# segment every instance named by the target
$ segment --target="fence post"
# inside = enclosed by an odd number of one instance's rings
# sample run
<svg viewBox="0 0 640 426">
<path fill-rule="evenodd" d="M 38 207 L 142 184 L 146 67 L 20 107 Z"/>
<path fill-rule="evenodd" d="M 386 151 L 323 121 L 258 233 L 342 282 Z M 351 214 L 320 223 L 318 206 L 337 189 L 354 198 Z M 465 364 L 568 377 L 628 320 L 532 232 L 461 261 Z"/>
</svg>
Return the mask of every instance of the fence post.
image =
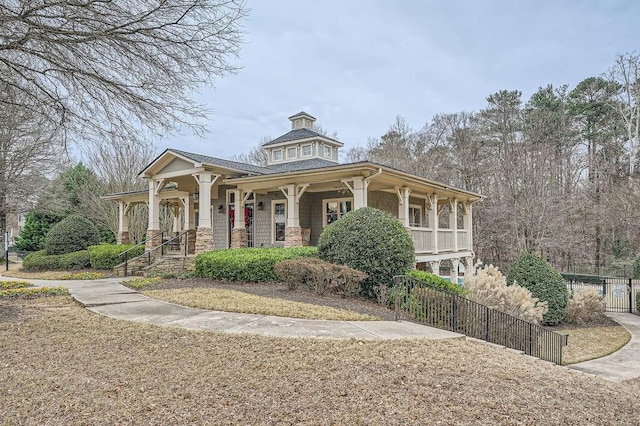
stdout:
<svg viewBox="0 0 640 426">
<path fill-rule="evenodd" d="M 607 295 L 606 294 L 606 279 L 604 279 L 602 280 L 603 292 L 603 296 Z"/>
<path fill-rule="evenodd" d="M 629 313 L 633 313 L 633 287 L 632 278 L 629 278 L 628 283 L 628 289 L 629 309 Z"/>
<path fill-rule="evenodd" d="M 454 333 L 457 329 L 457 319 L 456 310 L 457 312 L 456 305 L 456 298 L 454 295 L 452 298 L 452 331 L 454 331 Z"/>
<path fill-rule="evenodd" d="M 486 322 L 485 320 L 486 325 L 485 330 L 485 341 L 489 342 L 489 323 L 490 309 L 487 307 L 485 307 L 486 316 Z"/>
<path fill-rule="evenodd" d="M 532 355 L 533 353 L 533 324 L 531 323 L 529 323 L 529 351 L 528 355 Z"/>
</svg>

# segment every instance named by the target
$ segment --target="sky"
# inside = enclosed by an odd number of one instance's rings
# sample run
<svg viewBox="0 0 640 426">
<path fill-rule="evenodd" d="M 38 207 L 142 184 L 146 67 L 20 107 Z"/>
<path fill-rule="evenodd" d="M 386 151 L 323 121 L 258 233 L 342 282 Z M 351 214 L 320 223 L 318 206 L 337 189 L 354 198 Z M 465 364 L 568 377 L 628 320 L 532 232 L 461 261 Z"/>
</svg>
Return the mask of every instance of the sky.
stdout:
<svg viewBox="0 0 640 426">
<path fill-rule="evenodd" d="M 640 49 L 640 1 L 540 0 L 536 1 L 462 0 L 451 1 L 415 0 L 268 0 L 248 0 L 249 15 L 244 25 L 244 44 L 238 63 L 244 68 L 238 73 L 218 80 L 213 88 L 202 90 L 194 96 L 212 111 L 206 125 L 208 132 L 199 138 L 186 130 L 159 140 L 159 149 L 174 148 L 222 158 L 246 152 L 267 136 L 275 138 L 291 130 L 288 117 L 302 110 L 316 117 L 319 124 L 345 144 L 344 151 L 354 146 L 366 144 L 368 137 L 382 137 L 399 114 L 417 131 L 436 114 L 479 110 L 485 107 L 487 96 L 500 90 L 521 90 L 524 102 L 541 86 L 567 84 L 572 88 L 585 78 L 602 74 L 613 65 L 617 55 Z"/>
</svg>

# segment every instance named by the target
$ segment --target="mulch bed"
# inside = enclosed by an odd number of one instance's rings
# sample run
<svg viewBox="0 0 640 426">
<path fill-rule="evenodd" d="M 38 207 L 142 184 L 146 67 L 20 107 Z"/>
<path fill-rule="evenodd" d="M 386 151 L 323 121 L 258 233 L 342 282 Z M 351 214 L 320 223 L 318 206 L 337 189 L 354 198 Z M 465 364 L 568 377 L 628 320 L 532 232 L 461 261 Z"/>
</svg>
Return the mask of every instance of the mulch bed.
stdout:
<svg viewBox="0 0 640 426">
<path fill-rule="evenodd" d="M 348 310 L 379 317 L 383 320 L 395 320 L 395 312 L 391 309 L 380 305 L 373 301 L 362 298 L 344 298 L 334 295 L 319 296 L 310 290 L 298 288 L 294 291 L 288 289 L 285 284 L 277 283 L 237 283 L 217 281 L 209 279 L 196 278 L 192 279 L 164 279 L 159 283 L 145 288 L 150 290 L 163 289 L 204 288 L 216 288 L 240 291 L 260 296 L 331 307 Z"/>
</svg>

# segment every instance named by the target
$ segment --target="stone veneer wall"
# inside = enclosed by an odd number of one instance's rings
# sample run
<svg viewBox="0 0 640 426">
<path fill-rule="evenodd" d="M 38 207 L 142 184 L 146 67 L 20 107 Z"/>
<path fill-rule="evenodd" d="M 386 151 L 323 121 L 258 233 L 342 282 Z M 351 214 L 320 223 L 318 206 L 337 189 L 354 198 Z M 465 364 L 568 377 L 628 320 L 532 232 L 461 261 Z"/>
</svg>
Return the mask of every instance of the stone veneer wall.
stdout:
<svg viewBox="0 0 640 426">
<path fill-rule="evenodd" d="M 247 248 L 247 242 L 248 237 L 246 228 L 242 228 L 240 229 L 233 229 L 231 236 L 231 248 Z"/>
<path fill-rule="evenodd" d="M 213 232 L 212 228 L 204 227 L 198 227 L 195 233 L 195 245 L 194 250 L 196 254 L 201 253 L 206 251 L 210 251 L 214 249 Z"/>
<path fill-rule="evenodd" d="M 117 243 L 120 244 L 130 244 L 130 235 L 128 231 L 119 231 L 117 237 Z"/>
<path fill-rule="evenodd" d="M 162 243 L 162 237 L 160 229 L 147 229 L 146 235 L 145 252 L 150 250 L 161 245 Z"/>
<path fill-rule="evenodd" d="M 183 240 L 182 244 L 181 245 L 181 250 L 184 251 L 184 246 L 185 242 L 188 246 L 187 249 L 187 253 L 189 254 L 193 254 L 195 253 L 196 241 L 196 230 L 189 230 L 186 236 L 186 241 Z"/>
<path fill-rule="evenodd" d="M 298 247 L 302 246 L 302 236 L 301 227 L 285 227 L 285 240 L 284 247 Z"/>
</svg>

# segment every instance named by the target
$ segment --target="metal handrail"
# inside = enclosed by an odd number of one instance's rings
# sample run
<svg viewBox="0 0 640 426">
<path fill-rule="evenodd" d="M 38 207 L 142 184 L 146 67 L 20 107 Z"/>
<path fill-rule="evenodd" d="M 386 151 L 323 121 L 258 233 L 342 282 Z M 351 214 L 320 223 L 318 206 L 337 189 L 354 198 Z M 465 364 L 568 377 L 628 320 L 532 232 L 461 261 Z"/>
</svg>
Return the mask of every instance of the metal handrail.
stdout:
<svg viewBox="0 0 640 426">
<path fill-rule="evenodd" d="M 162 242 L 159 246 L 154 247 L 140 255 L 130 259 L 125 258 L 125 262 L 124 275 L 127 276 L 128 274 L 128 260 L 134 260 L 142 257 L 147 255 L 147 265 L 151 265 L 152 253 L 160 249 L 161 251 L 161 255 L 165 255 L 165 246 L 176 240 L 180 240 L 182 236 L 185 236 L 184 253 L 185 258 L 188 254 L 189 238 L 189 230 L 186 230 L 181 233 L 167 240 Z M 162 231 L 159 236 L 163 237 L 164 233 Z M 158 237 L 157 233 L 154 237 Z"/>
<path fill-rule="evenodd" d="M 133 250 L 147 243 L 145 242 L 150 238 L 146 238 L 145 240 L 118 254 L 117 257 L 125 256 L 124 261 L 125 266 L 124 269 L 124 276 L 128 276 L 128 262 L 129 258 L 128 254 Z M 160 230 L 160 232 L 155 234 L 150 237 L 152 240 L 159 236 L 163 239 L 164 232 Z M 130 259 L 134 259 L 139 257 L 143 255 L 141 255 Z"/>
</svg>

